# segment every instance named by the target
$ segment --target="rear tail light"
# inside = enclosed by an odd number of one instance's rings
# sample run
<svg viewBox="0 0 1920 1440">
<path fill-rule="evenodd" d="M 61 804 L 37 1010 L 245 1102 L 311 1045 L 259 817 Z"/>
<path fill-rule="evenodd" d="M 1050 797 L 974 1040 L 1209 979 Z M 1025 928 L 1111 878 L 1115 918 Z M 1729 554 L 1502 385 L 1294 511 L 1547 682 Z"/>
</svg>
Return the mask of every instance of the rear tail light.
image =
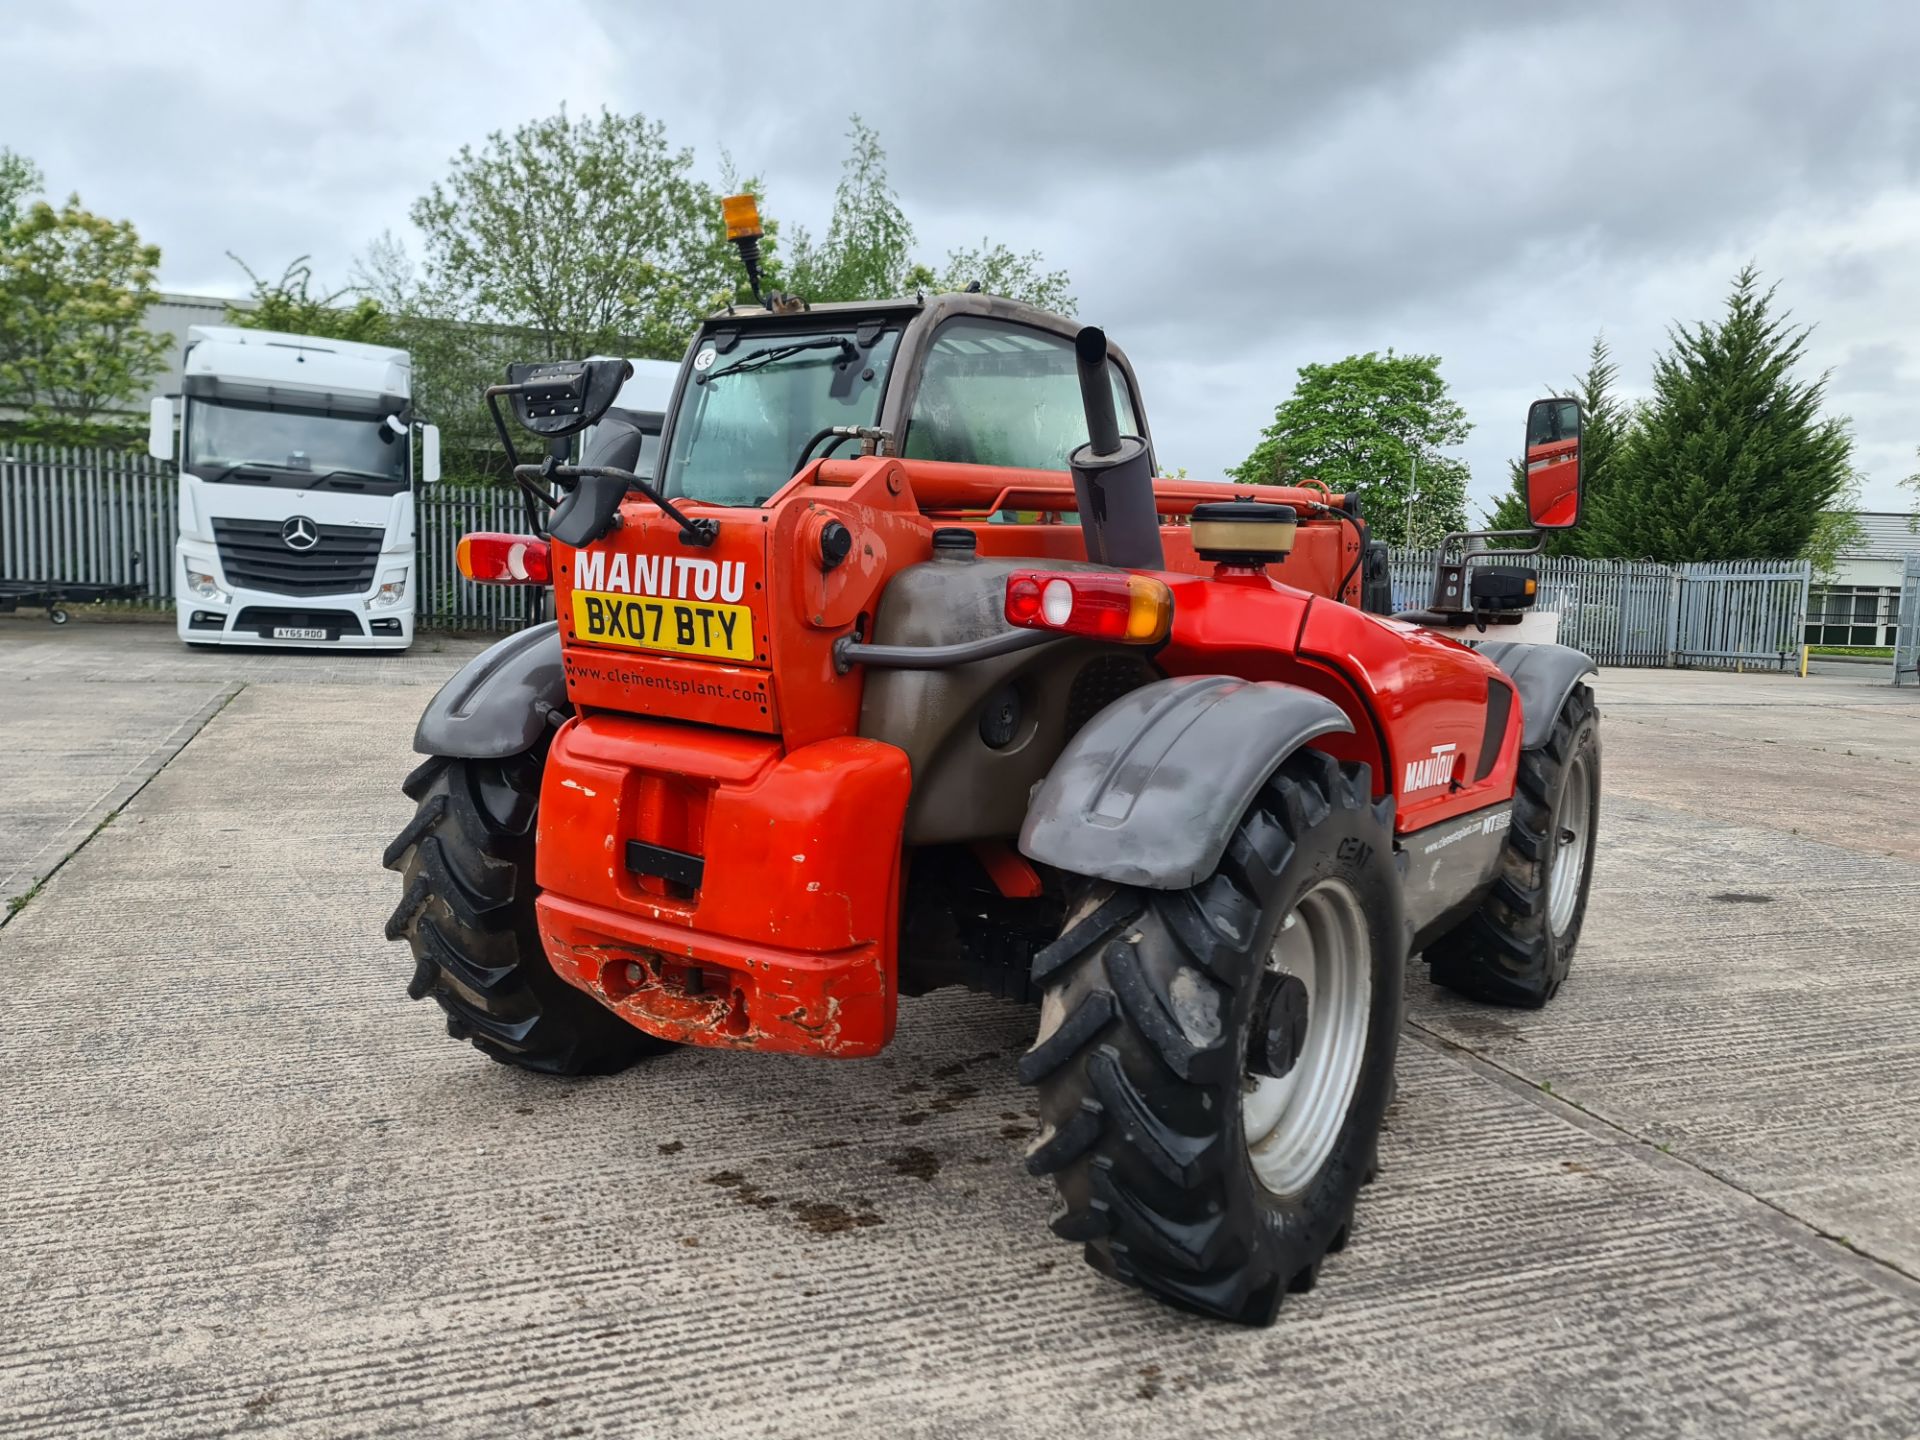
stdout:
<svg viewBox="0 0 1920 1440">
<path fill-rule="evenodd" d="M 1164 582 L 1147 576 L 1099 571 L 1025 571 L 1011 573 L 1006 580 L 1004 614 L 1009 623 L 1020 627 L 1049 630 L 1124 643 L 1151 644 L 1164 640 L 1170 628 L 1173 610 L 1172 592 Z"/>
<path fill-rule="evenodd" d="M 462 576 L 478 583 L 510 585 L 543 585 L 551 582 L 551 563 L 548 542 L 534 537 L 492 532 L 475 532 L 461 538 L 457 546 L 457 564 Z"/>
</svg>

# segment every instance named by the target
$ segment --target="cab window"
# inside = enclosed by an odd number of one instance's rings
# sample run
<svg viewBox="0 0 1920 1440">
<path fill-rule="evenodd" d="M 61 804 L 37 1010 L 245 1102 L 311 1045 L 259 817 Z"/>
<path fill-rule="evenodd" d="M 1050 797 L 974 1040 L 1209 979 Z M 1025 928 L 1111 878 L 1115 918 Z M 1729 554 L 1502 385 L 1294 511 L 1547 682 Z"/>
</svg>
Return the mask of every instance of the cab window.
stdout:
<svg viewBox="0 0 1920 1440">
<path fill-rule="evenodd" d="M 906 458 L 1060 471 L 1068 469 L 1068 455 L 1088 440 L 1072 342 L 1067 338 L 988 319 L 963 316 L 943 325 L 929 347 L 903 445 Z M 1124 375 L 1117 366 L 1109 368 L 1121 433 L 1140 434 L 1140 427 Z"/>
</svg>

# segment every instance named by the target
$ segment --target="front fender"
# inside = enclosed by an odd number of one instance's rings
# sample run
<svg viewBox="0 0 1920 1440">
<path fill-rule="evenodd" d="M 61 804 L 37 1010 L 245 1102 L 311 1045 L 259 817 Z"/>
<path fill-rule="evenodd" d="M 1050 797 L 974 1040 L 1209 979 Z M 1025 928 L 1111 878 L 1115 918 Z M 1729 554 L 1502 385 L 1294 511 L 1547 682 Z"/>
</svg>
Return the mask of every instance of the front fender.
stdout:
<svg viewBox="0 0 1920 1440">
<path fill-rule="evenodd" d="M 1495 663 L 1508 676 L 1520 698 L 1523 718 L 1522 749 L 1535 749 L 1546 742 L 1561 709 L 1575 684 L 1585 675 L 1598 672 L 1595 660 L 1581 651 L 1563 645 L 1492 641 L 1477 645 L 1478 652 Z"/>
<path fill-rule="evenodd" d="M 431 700 L 417 726 L 413 749 L 422 754 L 480 759 L 498 759 L 529 750 L 550 727 L 553 713 L 570 714 L 557 622 L 546 622 L 509 635 L 469 661 Z"/>
<path fill-rule="evenodd" d="M 1353 731 L 1347 715 L 1331 700 L 1298 687 L 1272 682 L 1248 682 L 1225 676 L 1188 676 L 1162 680 L 1130 692 L 1101 711 L 1071 740 L 1036 792 L 1019 840 L 1027 857 L 1065 871 L 1148 888 L 1176 890 L 1192 886 L 1215 870 L 1232 834 L 1263 783 L 1289 754 L 1319 734 Z"/>
</svg>

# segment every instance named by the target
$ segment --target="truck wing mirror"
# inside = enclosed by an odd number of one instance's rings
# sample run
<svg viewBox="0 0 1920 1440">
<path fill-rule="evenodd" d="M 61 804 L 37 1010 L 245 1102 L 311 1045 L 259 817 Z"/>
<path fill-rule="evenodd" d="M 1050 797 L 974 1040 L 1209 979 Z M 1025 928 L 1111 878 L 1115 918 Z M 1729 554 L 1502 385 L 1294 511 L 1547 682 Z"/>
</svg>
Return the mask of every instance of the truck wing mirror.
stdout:
<svg viewBox="0 0 1920 1440">
<path fill-rule="evenodd" d="M 428 485 L 437 483 L 441 477 L 440 433 L 436 425 L 426 423 L 420 427 L 421 443 L 421 483 Z"/>
<path fill-rule="evenodd" d="M 151 401 L 149 431 L 147 447 L 149 455 L 158 460 L 172 460 L 174 456 L 174 424 L 173 409 L 170 399 L 157 397 Z"/>
<path fill-rule="evenodd" d="M 1537 529 L 1568 529 L 1580 521 L 1582 508 L 1581 410 L 1577 401 L 1569 398 L 1548 398 L 1534 401 L 1529 409 L 1525 453 L 1527 509 L 1531 525 Z"/>
<path fill-rule="evenodd" d="M 618 358 L 570 362 L 523 362 L 508 366 L 508 389 L 515 418 L 522 427 L 547 439 L 567 438 L 595 424 L 612 405 L 633 369 L 627 360 Z"/>
</svg>

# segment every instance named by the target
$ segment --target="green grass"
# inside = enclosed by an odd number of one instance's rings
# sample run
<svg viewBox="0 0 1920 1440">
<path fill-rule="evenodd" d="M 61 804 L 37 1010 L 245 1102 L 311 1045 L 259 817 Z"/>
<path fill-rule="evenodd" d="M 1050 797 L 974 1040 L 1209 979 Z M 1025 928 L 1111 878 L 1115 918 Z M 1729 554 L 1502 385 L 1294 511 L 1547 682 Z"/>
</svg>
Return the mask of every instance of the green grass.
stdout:
<svg viewBox="0 0 1920 1440">
<path fill-rule="evenodd" d="M 1847 657 L 1892 660 L 1895 652 L 1889 647 L 1811 646 L 1810 653 L 1814 656 Z"/>
</svg>

